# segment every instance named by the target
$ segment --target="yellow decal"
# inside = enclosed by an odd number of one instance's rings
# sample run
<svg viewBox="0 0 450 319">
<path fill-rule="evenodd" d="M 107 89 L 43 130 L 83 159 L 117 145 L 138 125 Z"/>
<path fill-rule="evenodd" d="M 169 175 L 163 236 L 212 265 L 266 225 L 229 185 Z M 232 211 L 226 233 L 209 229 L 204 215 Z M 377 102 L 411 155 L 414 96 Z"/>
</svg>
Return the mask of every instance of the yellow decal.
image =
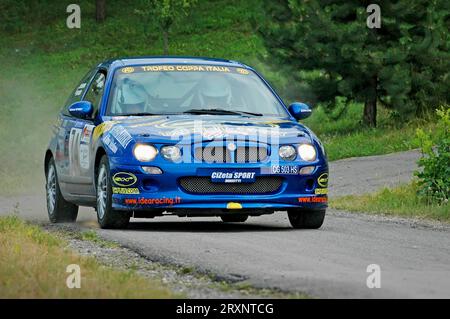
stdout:
<svg viewBox="0 0 450 319">
<path fill-rule="evenodd" d="M 198 72 L 222 72 L 229 73 L 231 72 L 230 68 L 223 66 L 199 65 L 150 65 L 148 66 L 141 66 L 141 70 L 145 72 L 193 72 L 191 71 Z M 125 73 L 123 68 L 121 72 Z"/>
<path fill-rule="evenodd" d="M 126 188 L 116 187 L 112 187 L 112 190 L 114 194 L 127 194 L 125 195 L 132 194 L 140 194 L 139 189 L 137 188 Z"/>
<path fill-rule="evenodd" d="M 239 203 L 233 202 L 229 202 L 227 205 L 227 209 L 242 209 L 242 205 Z"/>
<path fill-rule="evenodd" d="M 115 184 L 120 186 L 127 187 L 134 185 L 137 181 L 137 179 L 135 175 L 131 173 L 125 172 L 118 172 L 112 178 Z"/>
<path fill-rule="evenodd" d="M 110 121 L 108 122 L 104 122 L 99 125 L 94 129 L 93 136 L 93 141 L 99 140 L 97 139 L 106 132 L 110 130 L 111 128 L 116 122 Z"/>
<path fill-rule="evenodd" d="M 248 75 L 250 72 L 248 70 L 241 68 L 236 68 L 236 71 L 241 74 L 246 75 Z"/>
<path fill-rule="evenodd" d="M 324 195 L 328 194 L 328 189 L 326 188 L 319 188 L 315 189 L 315 194 L 318 195 Z"/>
<path fill-rule="evenodd" d="M 324 173 L 320 175 L 317 180 L 319 186 L 324 187 L 326 187 L 328 184 L 328 173 Z"/>
<path fill-rule="evenodd" d="M 133 73 L 134 72 L 134 68 L 132 67 L 126 67 L 121 69 L 122 73 L 127 73 L 125 74 L 129 73 Z"/>
</svg>

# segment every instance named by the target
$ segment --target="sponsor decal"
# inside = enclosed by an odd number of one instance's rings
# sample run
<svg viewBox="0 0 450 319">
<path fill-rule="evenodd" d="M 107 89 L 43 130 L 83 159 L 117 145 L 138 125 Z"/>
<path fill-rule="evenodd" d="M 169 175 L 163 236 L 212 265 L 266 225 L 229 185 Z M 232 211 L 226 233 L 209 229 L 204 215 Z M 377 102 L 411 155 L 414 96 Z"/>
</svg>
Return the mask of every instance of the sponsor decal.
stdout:
<svg viewBox="0 0 450 319">
<path fill-rule="evenodd" d="M 327 203 L 327 197 L 299 197 L 298 200 L 299 203 Z"/>
<path fill-rule="evenodd" d="M 85 144 L 80 144 L 79 149 L 79 159 L 80 167 L 84 169 L 89 169 L 89 156 L 90 154 L 89 149 L 89 145 Z"/>
<path fill-rule="evenodd" d="M 87 84 L 88 83 L 83 83 L 81 84 L 80 84 L 76 90 L 74 95 L 76 96 L 80 96 L 83 92 Z"/>
<path fill-rule="evenodd" d="M 151 65 L 147 66 L 141 66 L 141 70 L 145 72 L 218 72 L 231 73 L 231 69 L 228 67 L 222 66 L 200 65 Z"/>
<path fill-rule="evenodd" d="M 322 187 L 327 187 L 328 183 L 328 173 L 324 173 L 320 175 L 317 180 L 318 185 Z"/>
<path fill-rule="evenodd" d="M 176 196 L 178 197 L 170 198 L 165 198 L 167 197 L 159 198 L 130 198 L 124 199 L 124 203 L 127 205 L 172 205 L 181 203 L 181 197 Z"/>
<path fill-rule="evenodd" d="M 316 188 L 315 190 L 315 194 L 318 195 L 327 195 L 328 193 L 328 189 L 326 188 Z"/>
<path fill-rule="evenodd" d="M 118 149 L 117 145 L 115 143 L 111 138 L 109 135 L 105 135 L 107 136 L 104 136 L 102 140 L 103 140 L 104 145 L 110 149 L 112 153 L 116 153 Z"/>
<path fill-rule="evenodd" d="M 95 126 L 93 125 L 85 125 L 82 132 L 81 141 L 83 143 L 90 143 L 91 138 L 92 134 L 93 131 Z"/>
<path fill-rule="evenodd" d="M 110 130 L 110 132 L 111 136 L 114 137 L 117 142 L 124 148 L 126 148 L 131 141 L 132 139 L 131 135 L 128 132 L 123 126 L 119 125 L 115 126 Z"/>
<path fill-rule="evenodd" d="M 95 128 L 93 132 L 93 141 L 97 141 L 99 137 L 110 130 L 115 123 L 118 123 L 115 121 L 108 121 L 102 123 L 96 127 Z"/>
<path fill-rule="evenodd" d="M 135 175 L 131 173 L 123 172 L 118 172 L 113 176 L 113 180 L 116 185 L 124 187 L 129 187 L 133 185 L 137 182 L 137 179 Z"/>
<path fill-rule="evenodd" d="M 76 121 L 74 127 L 77 128 L 83 129 L 85 125 L 85 122 L 81 121 Z M 81 110 L 81 108 L 78 108 L 78 110 Z"/>
<path fill-rule="evenodd" d="M 246 75 L 248 75 L 250 72 L 248 70 L 241 68 L 236 68 L 236 71 L 241 74 Z"/>
<path fill-rule="evenodd" d="M 140 192 L 138 188 L 128 188 L 116 187 L 112 187 L 112 190 L 113 194 L 123 194 L 127 195 L 134 194 L 140 194 Z"/>
<path fill-rule="evenodd" d="M 248 172 L 244 171 L 234 172 L 215 171 L 211 173 L 211 180 L 212 182 L 223 183 L 243 183 L 254 182 L 255 180 L 255 176 L 256 172 Z"/>
<path fill-rule="evenodd" d="M 248 70 L 243 68 L 231 67 L 215 65 L 196 65 L 184 64 L 182 65 L 149 65 L 137 67 L 125 67 L 121 69 L 121 74 L 129 74 L 139 72 L 206 72 L 227 73 L 231 73 L 245 75 L 249 75 L 251 72 Z"/>
<path fill-rule="evenodd" d="M 227 204 L 227 209 L 242 209 L 242 205 L 240 203 L 234 202 L 230 202 L 228 203 Z"/>
<path fill-rule="evenodd" d="M 132 67 L 124 67 L 126 68 L 122 68 L 121 71 L 121 72 L 126 74 L 131 73 L 132 73 L 136 70 Z"/>
</svg>

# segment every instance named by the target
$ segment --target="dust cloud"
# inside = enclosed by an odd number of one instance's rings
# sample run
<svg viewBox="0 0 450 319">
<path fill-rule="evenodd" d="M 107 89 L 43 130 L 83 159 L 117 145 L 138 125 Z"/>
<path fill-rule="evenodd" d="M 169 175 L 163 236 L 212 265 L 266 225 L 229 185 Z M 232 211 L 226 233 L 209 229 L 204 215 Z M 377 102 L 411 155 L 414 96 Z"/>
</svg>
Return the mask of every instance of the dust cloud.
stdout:
<svg viewBox="0 0 450 319">
<path fill-rule="evenodd" d="M 66 89 L 67 85 L 57 80 L 52 81 L 46 69 L 38 70 L 25 70 L 19 67 L 7 66 L 0 75 L 0 196 L 23 194 L 42 194 L 44 190 L 44 171 L 43 164 L 45 152 L 51 133 L 52 125 L 56 122 L 58 111 L 71 91 Z"/>
</svg>

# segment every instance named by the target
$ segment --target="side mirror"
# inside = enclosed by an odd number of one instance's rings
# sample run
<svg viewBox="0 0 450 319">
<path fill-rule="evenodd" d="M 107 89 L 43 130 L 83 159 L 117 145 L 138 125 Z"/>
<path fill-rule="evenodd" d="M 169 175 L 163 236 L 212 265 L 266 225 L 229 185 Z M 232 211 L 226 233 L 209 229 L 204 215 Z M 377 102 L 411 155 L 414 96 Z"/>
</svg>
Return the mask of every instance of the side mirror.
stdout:
<svg viewBox="0 0 450 319">
<path fill-rule="evenodd" d="M 307 104 L 298 102 L 295 102 L 290 105 L 288 109 L 291 115 L 298 120 L 302 120 L 307 118 L 308 117 L 312 114 L 312 110 L 311 109 Z"/>
<path fill-rule="evenodd" d="M 91 117 L 93 113 L 93 106 L 91 102 L 87 101 L 78 101 L 69 106 L 69 110 L 68 108 L 69 113 L 73 116 L 81 119 L 85 119 Z"/>
</svg>

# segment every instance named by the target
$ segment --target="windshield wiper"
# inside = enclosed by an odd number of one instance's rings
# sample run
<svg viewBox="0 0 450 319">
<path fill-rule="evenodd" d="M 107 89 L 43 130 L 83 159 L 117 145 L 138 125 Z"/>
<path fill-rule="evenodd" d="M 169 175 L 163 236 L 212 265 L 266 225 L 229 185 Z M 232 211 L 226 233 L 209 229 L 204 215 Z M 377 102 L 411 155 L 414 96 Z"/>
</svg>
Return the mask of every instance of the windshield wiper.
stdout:
<svg viewBox="0 0 450 319">
<path fill-rule="evenodd" d="M 116 116 L 159 116 L 170 115 L 174 115 L 183 114 L 178 112 L 159 113 L 158 113 L 140 112 L 136 113 L 132 113 L 120 114 Z"/>
<path fill-rule="evenodd" d="M 263 116 L 263 114 L 243 111 L 234 111 L 223 109 L 190 109 L 192 110 L 185 111 L 182 113 L 195 114 L 207 114 L 228 115 L 241 115 L 245 114 L 246 115 L 259 116 Z"/>
<path fill-rule="evenodd" d="M 158 114 L 146 112 L 139 112 L 137 113 L 128 113 L 118 114 L 115 116 L 151 116 L 160 115 Z"/>
</svg>

